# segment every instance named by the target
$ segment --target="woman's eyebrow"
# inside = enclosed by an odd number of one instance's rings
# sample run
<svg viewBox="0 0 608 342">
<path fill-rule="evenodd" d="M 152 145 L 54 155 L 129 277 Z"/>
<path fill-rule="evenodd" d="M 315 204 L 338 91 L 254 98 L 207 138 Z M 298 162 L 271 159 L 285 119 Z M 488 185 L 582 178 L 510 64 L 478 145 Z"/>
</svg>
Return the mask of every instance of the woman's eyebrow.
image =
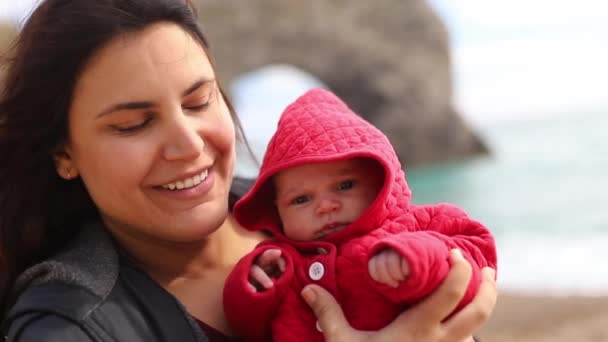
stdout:
<svg viewBox="0 0 608 342">
<path fill-rule="evenodd" d="M 148 101 L 138 101 L 134 102 L 128 102 L 115 104 L 111 106 L 107 109 L 103 111 L 96 115 L 96 119 L 106 115 L 116 111 L 124 110 L 145 109 L 153 107 L 155 103 Z"/>
<path fill-rule="evenodd" d="M 145 109 L 152 108 L 155 104 L 151 101 L 136 101 L 132 102 L 127 102 L 115 104 L 97 114 L 96 117 L 97 118 L 101 117 L 116 111 L 125 110 L 130 110 Z M 182 93 L 182 97 L 184 97 L 191 94 L 197 90 L 204 85 L 211 83 L 215 81 L 215 79 L 201 78 L 195 82 L 184 91 Z"/>
<path fill-rule="evenodd" d="M 215 79 L 212 79 L 202 78 L 196 81 L 182 93 L 182 97 L 189 95 L 197 90 L 204 85 L 209 84 L 215 81 Z"/>
</svg>

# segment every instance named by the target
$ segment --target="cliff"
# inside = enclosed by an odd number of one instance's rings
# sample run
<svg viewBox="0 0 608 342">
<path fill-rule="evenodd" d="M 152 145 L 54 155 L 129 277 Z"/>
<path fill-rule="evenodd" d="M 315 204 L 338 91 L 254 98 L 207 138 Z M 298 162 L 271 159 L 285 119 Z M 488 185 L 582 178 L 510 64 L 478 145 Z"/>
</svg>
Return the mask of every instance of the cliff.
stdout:
<svg viewBox="0 0 608 342">
<path fill-rule="evenodd" d="M 196 3 L 204 30 L 208 35 L 219 73 L 224 83 L 229 82 L 242 73 L 270 64 L 290 64 L 315 75 L 359 113 L 386 133 L 391 140 L 404 164 L 423 164 L 464 158 L 488 152 L 485 146 L 452 106 L 452 85 L 448 33 L 444 25 L 425 0 L 385 0 L 377 1 L 355 0 L 309 1 L 255 0 L 241 1 L 205 0 Z"/>
</svg>

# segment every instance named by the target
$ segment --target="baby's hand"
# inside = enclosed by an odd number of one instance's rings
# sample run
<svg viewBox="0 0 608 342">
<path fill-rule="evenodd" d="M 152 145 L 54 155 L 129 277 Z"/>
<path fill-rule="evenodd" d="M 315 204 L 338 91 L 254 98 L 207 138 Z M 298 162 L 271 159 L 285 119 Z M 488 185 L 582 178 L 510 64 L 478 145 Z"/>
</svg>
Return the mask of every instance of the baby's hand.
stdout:
<svg viewBox="0 0 608 342">
<path fill-rule="evenodd" d="M 371 278 L 378 282 L 385 284 L 394 288 L 398 287 L 400 282 L 404 281 L 409 274 L 409 265 L 403 257 L 395 251 L 389 248 L 386 248 L 375 255 L 369 260 L 368 269 Z"/>
<path fill-rule="evenodd" d="M 286 266 L 286 260 L 281 256 L 282 252 L 278 249 L 268 249 L 261 254 L 257 259 L 254 265 L 251 267 L 249 275 L 249 287 L 254 292 L 262 292 L 274 286 L 273 282 L 271 278 L 278 278 L 284 273 Z"/>
</svg>

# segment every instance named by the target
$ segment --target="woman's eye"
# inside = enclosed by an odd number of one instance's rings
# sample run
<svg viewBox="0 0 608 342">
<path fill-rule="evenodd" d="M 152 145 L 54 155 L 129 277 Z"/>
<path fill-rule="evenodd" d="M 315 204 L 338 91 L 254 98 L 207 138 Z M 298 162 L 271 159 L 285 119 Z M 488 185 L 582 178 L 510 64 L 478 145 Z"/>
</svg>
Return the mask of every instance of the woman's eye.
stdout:
<svg viewBox="0 0 608 342">
<path fill-rule="evenodd" d="M 354 182 L 355 181 L 350 180 L 341 182 L 340 183 L 338 186 L 338 190 L 346 190 L 350 189 L 354 186 Z"/>
<path fill-rule="evenodd" d="M 210 104 L 210 102 L 205 102 L 205 103 L 198 105 L 194 105 L 184 106 L 184 108 L 189 110 L 196 111 L 200 111 L 204 110 L 208 108 Z"/>
<path fill-rule="evenodd" d="M 138 131 L 144 128 L 150 123 L 151 119 L 152 118 L 146 118 L 145 120 L 140 123 L 132 125 L 113 125 L 112 128 L 119 133 L 125 133 L 123 134 L 133 133 Z"/>
<path fill-rule="evenodd" d="M 291 205 L 292 204 L 296 205 L 305 203 L 309 201 L 309 196 L 299 196 L 295 198 L 291 201 Z"/>
</svg>

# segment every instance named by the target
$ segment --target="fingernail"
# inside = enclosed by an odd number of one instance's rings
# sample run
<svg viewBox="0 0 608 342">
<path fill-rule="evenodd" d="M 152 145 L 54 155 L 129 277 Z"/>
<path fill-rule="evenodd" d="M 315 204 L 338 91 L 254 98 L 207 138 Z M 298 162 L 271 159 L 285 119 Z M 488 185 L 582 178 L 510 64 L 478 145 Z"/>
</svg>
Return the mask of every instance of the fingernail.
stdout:
<svg viewBox="0 0 608 342">
<path fill-rule="evenodd" d="M 493 280 L 495 279 L 495 276 L 496 272 L 493 268 L 489 267 L 486 267 L 481 271 L 484 272 L 487 277 Z"/>
<path fill-rule="evenodd" d="M 462 251 L 461 253 L 460 249 L 456 248 L 454 249 L 451 250 L 451 251 L 453 255 L 454 256 L 458 258 L 463 258 Z"/>
<path fill-rule="evenodd" d="M 309 305 L 313 304 L 316 300 L 317 296 L 314 290 L 309 287 L 305 287 L 302 291 L 301 294 L 304 299 Z"/>
</svg>

